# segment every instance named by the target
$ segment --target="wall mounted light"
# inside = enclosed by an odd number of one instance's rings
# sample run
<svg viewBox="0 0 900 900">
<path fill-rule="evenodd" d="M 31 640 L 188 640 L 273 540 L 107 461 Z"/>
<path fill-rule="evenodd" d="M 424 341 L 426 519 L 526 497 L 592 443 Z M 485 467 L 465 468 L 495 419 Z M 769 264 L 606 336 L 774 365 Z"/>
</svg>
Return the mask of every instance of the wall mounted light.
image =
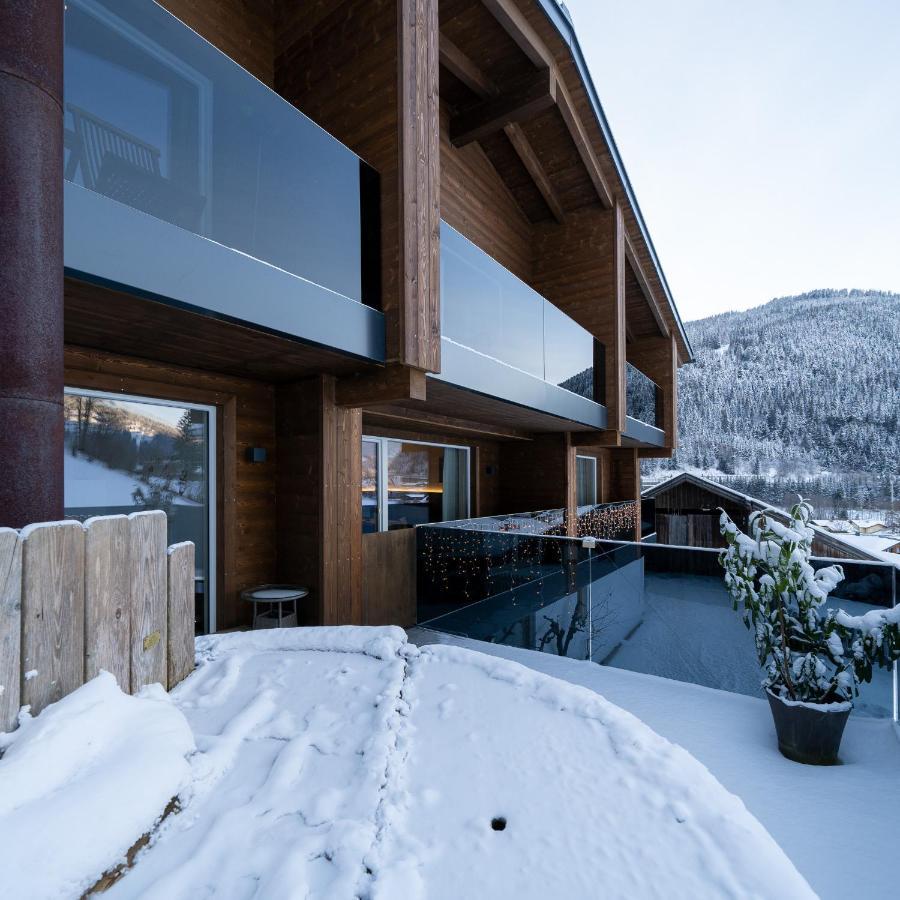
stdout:
<svg viewBox="0 0 900 900">
<path fill-rule="evenodd" d="M 267 460 L 267 452 L 266 448 L 260 447 L 248 447 L 246 451 L 246 458 L 249 463 L 265 463 Z"/>
</svg>

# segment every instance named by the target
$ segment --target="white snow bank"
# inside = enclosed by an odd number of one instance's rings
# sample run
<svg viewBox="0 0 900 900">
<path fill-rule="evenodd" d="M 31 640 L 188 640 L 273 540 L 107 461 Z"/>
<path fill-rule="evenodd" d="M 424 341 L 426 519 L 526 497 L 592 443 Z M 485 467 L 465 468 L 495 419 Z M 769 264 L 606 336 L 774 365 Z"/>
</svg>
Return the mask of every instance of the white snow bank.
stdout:
<svg viewBox="0 0 900 900">
<path fill-rule="evenodd" d="M 190 772 L 186 757 L 195 747 L 187 721 L 158 684 L 133 697 L 120 692 L 113 675 L 105 672 L 33 718 L 23 712 L 18 730 L 0 736 L 0 871 L 3 875 L 3 895 L 12 898 L 77 898 L 105 872 L 123 861 L 127 851 L 153 825 L 171 799 L 181 793 L 189 783 Z"/>
<path fill-rule="evenodd" d="M 200 637 L 195 641 L 199 658 L 217 657 L 235 651 L 245 653 L 255 651 L 326 651 L 330 652 L 363 653 L 382 659 L 387 659 L 398 654 L 407 644 L 404 629 L 394 626 L 376 627 L 354 626 L 330 626 L 326 627 L 304 628 L 263 629 L 247 632 L 233 632 Z"/>
<path fill-rule="evenodd" d="M 192 900 L 205 896 L 252 897 L 351 898 L 364 895 L 368 877 L 363 862 L 376 840 L 380 810 L 393 748 L 406 662 L 396 653 L 406 646 L 402 629 L 348 628 L 270 630 L 228 634 L 201 640 L 201 666 L 172 693 L 194 730 L 199 751 L 192 761 L 196 786 L 186 809 L 165 821 L 155 843 L 107 896 Z"/>
<path fill-rule="evenodd" d="M 388 818 L 389 826 L 376 866 L 375 898 L 434 898 L 487 897 L 544 900 L 549 897 L 591 898 L 811 897 L 813 892 L 762 826 L 690 754 L 655 734 L 642 722 L 590 690 L 562 682 L 512 662 L 453 647 L 428 646 L 410 663 L 412 674 L 403 694 L 411 706 L 404 764 Z M 491 827 L 494 819 L 506 820 L 502 832 Z"/>
</svg>

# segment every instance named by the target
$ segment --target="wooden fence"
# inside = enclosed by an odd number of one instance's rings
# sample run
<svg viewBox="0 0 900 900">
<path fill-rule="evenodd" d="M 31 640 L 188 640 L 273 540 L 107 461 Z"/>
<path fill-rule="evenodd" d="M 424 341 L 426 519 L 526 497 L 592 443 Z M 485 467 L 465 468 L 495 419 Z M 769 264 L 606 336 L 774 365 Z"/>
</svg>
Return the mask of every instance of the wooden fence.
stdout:
<svg viewBox="0 0 900 900">
<path fill-rule="evenodd" d="M 19 531 L 0 527 L 0 732 L 14 728 L 19 707 L 28 703 L 33 714 L 69 693 L 104 669 L 112 673 L 123 690 L 133 693 L 145 685 L 157 682 L 170 689 L 190 673 L 194 664 L 194 544 L 187 542 L 166 547 L 167 517 L 161 510 L 122 515 L 31 525 Z"/>
</svg>

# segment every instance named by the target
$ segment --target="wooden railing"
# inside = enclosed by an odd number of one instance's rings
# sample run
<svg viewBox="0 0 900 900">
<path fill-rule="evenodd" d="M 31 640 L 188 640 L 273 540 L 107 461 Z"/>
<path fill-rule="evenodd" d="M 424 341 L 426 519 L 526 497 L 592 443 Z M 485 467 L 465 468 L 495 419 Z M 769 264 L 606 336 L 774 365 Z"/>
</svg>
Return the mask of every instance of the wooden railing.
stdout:
<svg viewBox="0 0 900 900">
<path fill-rule="evenodd" d="M 112 672 L 123 690 L 133 693 L 153 682 L 170 689 L 190 673 L 194 664 L 194 544 L 187 542 L 166 547 L 167 518 L 161 510 L 122 515 L 31 525 L 20 531 L 0 527 L 0 731 L 14 729 L 20 705 L 30 705 L 32 715 L 71 692 L 102 670 Z"/>
</svg>

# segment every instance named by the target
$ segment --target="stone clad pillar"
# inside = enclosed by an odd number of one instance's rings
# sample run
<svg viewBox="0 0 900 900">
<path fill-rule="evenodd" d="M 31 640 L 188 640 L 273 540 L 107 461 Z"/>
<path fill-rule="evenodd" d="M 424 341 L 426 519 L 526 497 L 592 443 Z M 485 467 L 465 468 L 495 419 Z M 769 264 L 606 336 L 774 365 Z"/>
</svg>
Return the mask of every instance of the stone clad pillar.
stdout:
<svg viewBox="0 0 900 900">
<path fill-rule="evenodd" d="M 63 223 L 62 214 L 63 126 L 62 103 L 63 67 L 63 3 L 59 0 L 11 0 L 0 4 L 0 526 L 20 527 L 30 522 L 60 519 L 63 513 Z"/>
</svg>

